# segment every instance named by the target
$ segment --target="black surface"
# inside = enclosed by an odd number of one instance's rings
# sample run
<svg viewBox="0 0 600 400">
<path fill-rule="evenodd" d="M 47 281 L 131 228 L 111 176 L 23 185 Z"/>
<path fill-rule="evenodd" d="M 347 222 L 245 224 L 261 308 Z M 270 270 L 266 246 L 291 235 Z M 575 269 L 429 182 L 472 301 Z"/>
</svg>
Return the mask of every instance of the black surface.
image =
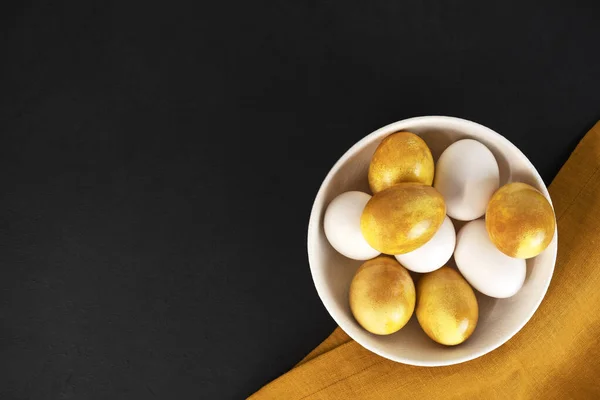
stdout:
<svg viewBox="0 0 600 400">
<path fill-rule="evenodd" d="M 473 1 L 460 5 L 444 1 L 380 1 L 196 2 L 192 7 L 166 2 L 70 2 L 34 1 L 13 4 L 1 12 L 0 138 L 0 317 L 0 399 L 159 399 L 242 398 L 290 368 L 335 328 L 312 286 L 305 248 L 307 220 L 314 196 L 329 168 L 354 142 L 382 125 L 411 116 L 436 114 L 459 116 L 480 122 L 503 134 L 524 151 L 549 183 L 583 134 L 600 118 L 600 10 L 595 1 L 578 1 L 576 6 Z"/>
</svg>

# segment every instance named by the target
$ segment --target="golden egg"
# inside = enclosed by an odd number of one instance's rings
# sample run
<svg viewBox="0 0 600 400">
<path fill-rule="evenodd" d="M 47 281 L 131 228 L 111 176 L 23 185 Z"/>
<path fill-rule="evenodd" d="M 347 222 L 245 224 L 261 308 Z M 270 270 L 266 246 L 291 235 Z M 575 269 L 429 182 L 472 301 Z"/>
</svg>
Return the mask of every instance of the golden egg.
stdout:
<svg viewBox="0 0 600 400">
<path fill-rule="evenodd" d="M 349 301 L 351 310 L 355 318 L 361 326 L 371 333 L 382 335 L 392 334 L 402 328 L 409 320 L 413 313 L 415 305 L 415 288 L 412 279 L 407 270 L 394 259 L 387 256 L 379 256 L 362 264 L 355 274 L 350 287 Z"/>
<path fill-rule="evenodd" d="M 369 167 L 368 176 L 369 185 L 374 194 L 398 183 L 407 182 L 413 182 L 431 185 L 433 181 L 434 173 L 434 164 L 432 154 L 426 143 L 418 136 L 410 132 L 403 131 L 392 134 L 384 139 L 377 148 L 373 156 Z"/>
<path fill-rule="evenodd" d="M 371 247 L 385 254 L 396 255 L 407 253 L 416 249 L 424 244 L 432 238 L 445 219 L 446 208 L 442 195 L 433 187 L 415 183 L 400 183 L 375 194 L 366 205 L 361 216 L 361 230 L 365 239 Z"/>
<path fill-rule="evenodd" d="M 537 256 L 550 244 L 555 232 L 555 215 L 552 207 L 544 195 L 533 187 L 527 184 L 515 182 L 505 185 L 495 192 L 487 206 L 486 215 L 486 228 L 491 240 L 498 249 L 510 257 L 525 259 Z"/>
<path fill-rule="evenodd" d="M 455 269 L 445 266 L 421 277 L 417 284 L 417 300 L 416 313 L 419 324 L 428 336 L 435 341 L 444 345 L 456 345 L 461 343 L 471 336 L 476 326 L 478 319 L 478 304 L 474 292 L 465 279 Z"/>
</svg>

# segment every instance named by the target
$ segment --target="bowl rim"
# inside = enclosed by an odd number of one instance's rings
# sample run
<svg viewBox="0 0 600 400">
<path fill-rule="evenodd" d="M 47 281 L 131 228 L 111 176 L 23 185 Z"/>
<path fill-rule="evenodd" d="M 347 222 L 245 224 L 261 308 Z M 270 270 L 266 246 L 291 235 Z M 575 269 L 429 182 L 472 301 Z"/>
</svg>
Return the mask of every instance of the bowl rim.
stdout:
<svg viewBox="0 0 600 400">
<path fill-rule="evenodd" d="M 538 309 L 546 294 L 553 276 L 556 263 L 558 244 L 558 226 L 556 225 L 554 237 L 550 248 L 552 260 L 551 270 L 545 280 L 542 294 L 523 321 L 496 342 L 464 356 L 448 360 L 423 361 L 400 356 L 383 351 L 372 345 L 356 338 L 353 334 L 354 326 L 343 323 L 338 311 L 331 305 L 331 301 L 324 296 L 324 283 L 317 278 L 313 266 L 315 262 L 313 255 L 313 237 L 312 233 L 321 222 L 317 215 L 317 203 L 321 202 L 325 191 L 337 170 L 358 151 L 375 139 L 392 133 L 398 130 L 397 126 L 426 121 L 439 124 L 462 124 L 473 125 L 489 134 L 515 151 L 515 156 L 520 157 L 526 164 L 530 166 L 539 187 L 554 209 L 547 187 L 535 167 L 520 149 L 502 135 L 479 123 L 458 117 L 433 115 L 431 116 L 421 116 L 409 118 L 390 123 L 370 133 L 357 142 L 344 153 L 331 168 L 320 186 L 312 205 L 307 232 L 307 248 L 309 265 L 313 283 L 320 299 L 327 311 L 339 327 L 364 348 L 384 358 L 405 364 L 425 367 L 446 366 L 466 362 L 482 356 L 496 349 L 506 343 L 526 325 Z"/>
</svg>

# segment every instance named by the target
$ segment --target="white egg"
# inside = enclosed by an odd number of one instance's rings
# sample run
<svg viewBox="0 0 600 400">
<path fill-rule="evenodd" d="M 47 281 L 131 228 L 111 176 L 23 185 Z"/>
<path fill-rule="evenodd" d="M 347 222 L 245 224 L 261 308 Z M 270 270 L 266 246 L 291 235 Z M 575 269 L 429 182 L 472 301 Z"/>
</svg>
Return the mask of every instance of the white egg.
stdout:
<svg viewBox="0 0 600 400">
<path fill-rule="evenodd" d="M 450 218 L 446 216 L 441 226 L 432 238 L 422 246 L 408 253 L 394 256 L 404 267 L 412 271 L 420 273 L 428 273 L 440 268 L 450 259 L 455 248 L 456 238 L 455 229 Z"/>
<path fill-rule="evenodd" d="M 457 242 L 454 257 L 458 268 L 466 280 L 476 289 L 486 295 L 497 298 L 505 298 L 510 297 L 517 293 L 523 285 L 526 274 L 526 260 L 513 258 L 506 255 L 496 248 L 489 238 L 485 225 L 485 221 L 481 219 L 467 223 L 459 232 L 457 236 Z"/>
<path fill-rule="evenodd" d="M 495 157 L 488 148 L 479 142 L 471 139 L 464 139 L 454 143 L 444 150 L 436 164 L 435 176 L 433 186 L 443 195 L 447 209 L 447 214 L 452 218 L 463 221 L 469 221 L 479 218 L 485 214 L 487 205 L 492 195 L 499 188 L 499 169 Z"/>
<path fill-rule="evenodd" d="M 372 197 L 368 194 L 357 191 L 350 191 L 337 196 L 329 205 L 325 213 L 324 222 L 324 229 L 326 237 L 333 248 L 346 257 L 357 260 L 365 260 L 373 258 L 380 254 L 367 243 L 362 234 L 360 224 L 361 216 L 365 206 Z"/>
</svg>

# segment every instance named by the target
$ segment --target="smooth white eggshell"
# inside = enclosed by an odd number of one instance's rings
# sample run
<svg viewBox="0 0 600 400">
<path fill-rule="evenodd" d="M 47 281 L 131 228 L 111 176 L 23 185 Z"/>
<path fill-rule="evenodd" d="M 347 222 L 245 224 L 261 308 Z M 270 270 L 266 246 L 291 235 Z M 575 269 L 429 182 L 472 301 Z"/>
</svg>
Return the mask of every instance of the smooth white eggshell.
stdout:
<svg viewBox="0 0 600 400">
<path fill-rule="evenodd" d="M 337 196 L 328 206 L 324 218 L 324 229 L 326 237 L 333 248 L 346 257 L 357 260 L 365 260 L 373 258 L 380 254 L 367 243 L 362 234 L 360 226 L 361 216 L 365 206 L 372 197 L 368 194 L 357 191 L 350 191 Z"/>
<path fill-rule="evenodd" d="M 492 195 L 499 188 L 499 167 L 493 154 L 484 144 L 472 139 L 464 139 L 455 142 L 445 149 L 438 160 L 436 165 L 434 182 L 433 186 L 441 193 L 445 200 L 447 213 L 452 218 L 463 221 L 469 221 L 479 218 L 485 214 L 487 205 Z"/>
<path fill-rule="evenodd" d="M 456 242 L 456 236 L 455 229 L 452 222 L 447 215 L 442 224 L 434 236 L 426 243 L 422 246 L 408 253 L 394 256 L 400 263 L 409 270 L 420 273 L 424 273 L 431 272 L 445 265 L 452 255 L 454 251 Z"/>
<path fill-rule="evenodd" d="M 463 276 L 475 289 L 488 296 L 498 298 L 505 298 L 510 297 L 517 293 L 523 285 L 526 274 L 526 260 L 513 258 L 506 255 L 496 248 L 489 238 L 485 225 L 485 221 L 481 219 L 467 223 L 459 232 L 454 256 L 457 266 Z"/>
</svg>

